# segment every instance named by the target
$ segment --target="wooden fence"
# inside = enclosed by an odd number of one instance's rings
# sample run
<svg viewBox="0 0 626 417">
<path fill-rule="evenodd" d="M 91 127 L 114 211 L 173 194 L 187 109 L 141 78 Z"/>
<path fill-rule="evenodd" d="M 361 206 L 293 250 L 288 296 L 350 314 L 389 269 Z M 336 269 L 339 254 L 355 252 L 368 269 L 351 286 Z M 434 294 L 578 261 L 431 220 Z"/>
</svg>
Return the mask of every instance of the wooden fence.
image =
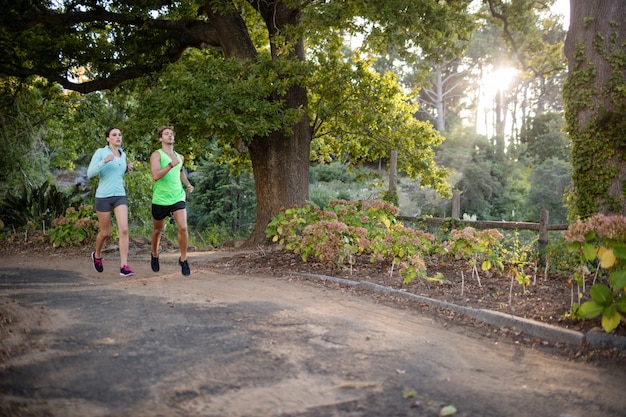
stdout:
<svg viewBox="0 0 626 417">
<path fill-rule="evenodd" d="M 569 224 L 565 224 L 549 225 L 549 212 L 543 209 L 540 214 L 540 223 L 526 222 L 487 221 L 479 221 L 465 220 L 454 218 L 455 223 L 459 223 L 479 229 L 491 229 L 489 228 L 516 230 L 535 230 L 539 232 L 538 247 L 540 258 L 543 262 L 543 253 L 548 241 L 548 231 L 562 231 L 568 229 Z M 441 218 L 398 216 L 398 220 L 414 223 L 425 223 L 435 225 L 440 225 L 450 220 L 446 218 Z"/>
</svg>

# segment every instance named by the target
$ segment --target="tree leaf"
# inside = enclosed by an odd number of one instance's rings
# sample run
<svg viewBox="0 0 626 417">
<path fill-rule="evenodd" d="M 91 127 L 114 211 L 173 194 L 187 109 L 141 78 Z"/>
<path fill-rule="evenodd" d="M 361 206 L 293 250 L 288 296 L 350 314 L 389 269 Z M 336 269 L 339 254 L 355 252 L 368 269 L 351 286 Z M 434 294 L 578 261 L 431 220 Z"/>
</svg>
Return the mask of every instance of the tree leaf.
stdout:
<svg viewBox="0 0 626 417">
<path fill-rule="evenodd" d="M 614 254 L 612 249 L 602 246 L 598 248 L 597 255 L 600 262 L 600 266 L 605 269 L 608 269 L 615 265 L 616 261 L 616 258 Z"/>
<path fill-rule="evenodd" d="M 617 242 L 617 243 L 611 245 L 615 256 L 620 259 L 626 259 L 626 244 L 621 242 Z"/>
<path fill-rule="evenodd" d="M 592 318 L 596 317 L 602 313 L 605 307 L 595 301 L 587 301 L 580 306 L 577 311 L 577 316 L 583 318 Z"/>
<path fill-rule="evenodd" d="M 609 279 L 615 290 L 619 290 L 626 289 L 626 269 L 622 270 L 616 271 L 610 274 Z"/>
<path fill-rule="evenodd" d="M 625 313 L 626 313 L 626 295 L 624 295 L 616 300 L 614 304 L 617 310 L 622 312 Z"/>
<path fill-rule="evenodd" d="M 609 333 L 613 331 L 619 325 L 621 320 L 621 316 L 617 311 L 613 311 L 613 313 L 609 316 L 603 315 L 602 318 L 602 328 L 603 328 L 605 332 Z"/>
<path fill-rule="evenodd" d="M 414 398 L 417 396 L 417 392 L 414 389 L 410 388 L 404 388 L 402 394 L 404 399 L 410 398 Z"/>
<path fill-rule="evenodd" d="M 603 284 L 595 284 L 590 290 L 590 295 L 593 300 L 606 307 L 610 305 L 612 301 L 613 297 L 613 293 L 611 289 L 607 285 Z"/>
<path fill-rule="evenodd" d="M 584 256 L 587 261 L 591 261 L 595 260 L 597 253 L 597 251 L 595 245 L 587 243 L 583 243 L 583 252 Z"/>
<path fill-rule="evenodd" d="M 491 265 L 491 261 L 487 260 L 486 260 L 482 263 L 481 268 L 483 271 L 487 271 L 491 269 L 492 263 Z"/>
<path fill-rule="evenodd" d="M 442 408 L 439 413 L 439 417 L 451 416 L 457 413 L 457 410 L 455 406 L 451 405 L 447 405 Z"/>
<path fill-rule="evenodd" d="M 578 251 L 582 245 L 578 242 L 574 242 L 572 243 L 568 243 L 566 244 L 566 248 L 569 253 L 573 253 Z"/>
</svg>

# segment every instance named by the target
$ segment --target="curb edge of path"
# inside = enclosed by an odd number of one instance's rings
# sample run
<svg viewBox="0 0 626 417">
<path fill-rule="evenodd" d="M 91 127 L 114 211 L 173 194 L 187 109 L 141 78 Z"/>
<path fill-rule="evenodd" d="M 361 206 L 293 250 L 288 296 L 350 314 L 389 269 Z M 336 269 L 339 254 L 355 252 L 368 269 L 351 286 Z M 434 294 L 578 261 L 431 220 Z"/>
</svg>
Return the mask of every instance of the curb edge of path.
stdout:
<svg viewBox="0 0 626 417">
<path fill-rule="evenodd" d="M 291 274 L 325 281 L 329 281 L 344 285 L 364 288 L 385 295 L 395 295 L 419 301 L 433 307 L 444 309 L 468 316 L 486 324 L 502 327 L 511 327 L 519 330 L 531 336 L 543 339 L 551 343 L 561 343 L 581 346 L 585 343 L 594 348 L 612 348 L 626 352 L 626 337 L 593 330 L 586 333 L 562 328 L 552 325 L 512 315 L 485 309 L 475 309 L 437 300 L 388 287 L 366 281 L 354 281 L 346 279 L 323 275 L 295 272 Z"/>
</svg>

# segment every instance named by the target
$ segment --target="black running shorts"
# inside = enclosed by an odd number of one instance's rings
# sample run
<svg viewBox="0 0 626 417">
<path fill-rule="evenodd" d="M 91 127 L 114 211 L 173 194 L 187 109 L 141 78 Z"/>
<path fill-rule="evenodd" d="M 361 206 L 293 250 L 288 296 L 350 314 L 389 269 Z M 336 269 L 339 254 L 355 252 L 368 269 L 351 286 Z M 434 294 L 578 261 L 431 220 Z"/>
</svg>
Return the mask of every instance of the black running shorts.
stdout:
<svg viewBox="0 0 626 417">
<path fill-rule="evenodd" d="M 185 201 L 181 201 L 172 205 L 164 206 L 162 205 L 152 204 L 152 215 L 155 220 L 162 220 L 171 215 L 178 210 L 185 209 L 186 205 Z"/>
</svg>

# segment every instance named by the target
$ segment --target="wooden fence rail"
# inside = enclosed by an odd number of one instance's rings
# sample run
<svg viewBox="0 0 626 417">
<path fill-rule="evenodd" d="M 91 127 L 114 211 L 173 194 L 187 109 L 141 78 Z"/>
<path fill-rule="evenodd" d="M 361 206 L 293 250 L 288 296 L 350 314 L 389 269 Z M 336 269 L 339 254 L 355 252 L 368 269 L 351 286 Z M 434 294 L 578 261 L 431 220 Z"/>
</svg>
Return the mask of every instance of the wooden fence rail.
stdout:
<svg viewBox="0 0 626 417">
<path fill-rule="evenodd" d="M 543 209 L 540 214 L 540 223 L 528 222 L 487 221 L 480 221 L 464 220 L 456 218 L 453 221 L 479 229 L 488 229 L 493 228 L 515 230 L 535 230 L 539 232 L 538 245 L 539 254 L 542 264 L 544 259 L 544 249 L 548 242 L 548 231 L 560 231 L 567 230 L 569 226 L 568 224 L 549 225 L 549 212 Z M 398 216 L 398 220 L 414 223 L 418 223 L 422 222 L 427 224 L 440 225 L 450 219 L 442 218 Z"/>
</svg>

